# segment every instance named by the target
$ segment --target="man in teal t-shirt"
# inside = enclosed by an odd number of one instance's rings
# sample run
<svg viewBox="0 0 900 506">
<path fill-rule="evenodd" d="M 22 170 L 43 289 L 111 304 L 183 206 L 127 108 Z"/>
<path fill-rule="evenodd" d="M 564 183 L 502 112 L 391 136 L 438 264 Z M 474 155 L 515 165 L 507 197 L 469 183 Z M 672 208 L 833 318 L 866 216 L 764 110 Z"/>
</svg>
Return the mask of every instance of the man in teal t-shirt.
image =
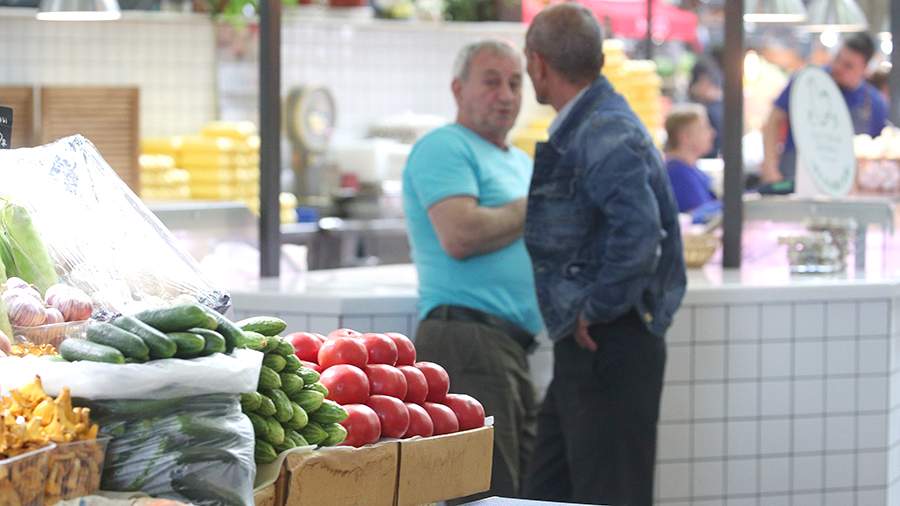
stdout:
<svg viewBox="0 0 900 506">
<path fill-rule="evenodd" d="M 485 41 L 465 46 L 456 60 L 452 88 L 458 108 L 457 122 L 438 129 L 423 137 L 412 150 L 403 177 L 403 200 L 413 258 L 419 274 L 419 308 L 421 321 L 415 337 L 419 360 L 439 362 L 449 372 L 452 392 L 469 394 L 481 401 L 488 416 L 495 416 L 495 446 L 491 490 L 482 495 L 517 496 L 534 442 L 536 407 L 526 356 L 543 325 L 536 299 L 531 262 L 522 239 L 527 195 L 532 171 L 531 161 L 525 153 L 505 141 L 520 109 L 523 66 L 521 53 L 505 42 Z"/>
</svg>

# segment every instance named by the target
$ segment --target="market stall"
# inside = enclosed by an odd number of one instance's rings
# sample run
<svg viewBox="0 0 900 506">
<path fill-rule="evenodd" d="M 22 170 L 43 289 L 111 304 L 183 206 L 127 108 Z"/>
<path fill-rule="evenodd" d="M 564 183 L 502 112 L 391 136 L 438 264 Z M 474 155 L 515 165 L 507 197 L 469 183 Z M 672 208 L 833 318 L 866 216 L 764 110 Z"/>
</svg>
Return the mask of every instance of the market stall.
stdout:
<svg viewBox="0 0 900 506">
<path fill-rule="evenodd" d="M 235 321 L 224 315 L 231 306 L 230 295 L 206 282 L 196 263 L 108 166 L 90 142 L 76 135 L 39 148 L 0 152 L 0 274 L 0 505 L 41 506 L 93 495 L 117 498 L 154 497 L 201 505 L 302 504 L 421 504 L 486 491 L 490 483 L 493 433 L 492 420 L 477 400 L 462 393 L 450 393 L 451 379 L 438 363 L 416 361 L 415 345 L 403 334 L 337 329 L 322 335 L 305 332 L 266 311 Z"/>
</svg>

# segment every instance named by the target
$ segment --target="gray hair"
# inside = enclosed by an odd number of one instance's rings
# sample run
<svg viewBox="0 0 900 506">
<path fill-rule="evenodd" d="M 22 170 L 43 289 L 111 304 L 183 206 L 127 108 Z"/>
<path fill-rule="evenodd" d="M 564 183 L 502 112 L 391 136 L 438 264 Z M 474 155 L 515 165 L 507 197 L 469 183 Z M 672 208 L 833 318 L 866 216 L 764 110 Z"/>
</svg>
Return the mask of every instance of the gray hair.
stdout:
<svg viewBox="0 0 900 506">
<path fill-rule="evenodd" d="M 458 53 L 453 66 L 453 78 L 464 81 L 468 78 L 472 61 L 481 51 L 486 50 L 499 55 L 508 56 L 515 59 L 520 66 L 524 65 L 522 54 L 510 43 L 506 41 L 497 39 L 485 39 L 465 45 Z"/>
<path fill-rule="evenodd" d="M 602 50 L 603 32 L 594 15 L 590 10 L 580 4 L 565 3 L 546 8 L 535 17 L 526 34 L 526 48 L 541 55 L 550 67 L 557 71 L 567 80 L 577 84 L 593 81 L 601 71 L 603 64 L 603 54 Z"/>
</svg>

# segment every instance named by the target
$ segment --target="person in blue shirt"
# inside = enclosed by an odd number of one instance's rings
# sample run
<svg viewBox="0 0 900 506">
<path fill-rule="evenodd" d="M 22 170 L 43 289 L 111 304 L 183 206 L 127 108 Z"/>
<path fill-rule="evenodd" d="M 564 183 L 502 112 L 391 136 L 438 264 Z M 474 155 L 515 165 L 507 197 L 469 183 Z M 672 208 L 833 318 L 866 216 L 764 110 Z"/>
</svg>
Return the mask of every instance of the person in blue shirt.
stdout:
<svg viewBox="0 0 900 506">
<path fill-rule="evenodd" d="M 451 391 L 469 394 L 481 401 L 487 415 L 496 417 L 491 489 L 483 495 L 517 496 L 522 482 L 523 464 L 530 460 L 536 429 L 536 399 L 528 368 L 527 353 L 533 348 L 534 336 L 544 328 L 537 302 L 531 261 L 523 240 L 526 201 L 532 170 L 530 157 L 506 141 L 520 109 L 524 66 L 522 54 L 507 43 L 488 40 L 464 46 L 457 59 L 451 88 L 458 108 L 456 122 L 430 132 L 414 145 L 403 173 L 403 202 L 412 256 L 419 275 L 419 323 L 415 338 L 419 360 L 438 362 L 449 371 Z"/>
<path fill-rule="evenodd" d="M 712 146 L 715 133 L 710 125 L 703 107 L 698 104 L 684 104 L 673 107 L 665 122 L 667 137 L 665 146 L 666 166 L 669 178 L 680 213 L 698 213 L 694 221 L 704 221 L 703 217 L 716 210 L 721 209 L 721 205 L 711 188 L 711 179 L 697 167 L 696 163 Z"/>
<path fill-rule="evenodd" d="M 875 51 L 875 45 L 870 35 L 862 32 L 849 35 L 845 40 L 830 66 L 826 68 L 840 89 L 848 107 L 855 133 L 878 136 L 886 125 L 888 116 L 888 107 L 882 95 L 865 80 L 867 67 Z M 794 181 L 796 166 L 796 150 L 789 119 L 791 82 L 785 88 L 776 100 L 769 116 L 762 129 L 764 145 L 764 160 L 760 170 L 760 176 L 763 183 L 776 183 L 783 180 Z M 785 130 L 787 131 L 783 147 L 780 142 Z"/>
</svg>

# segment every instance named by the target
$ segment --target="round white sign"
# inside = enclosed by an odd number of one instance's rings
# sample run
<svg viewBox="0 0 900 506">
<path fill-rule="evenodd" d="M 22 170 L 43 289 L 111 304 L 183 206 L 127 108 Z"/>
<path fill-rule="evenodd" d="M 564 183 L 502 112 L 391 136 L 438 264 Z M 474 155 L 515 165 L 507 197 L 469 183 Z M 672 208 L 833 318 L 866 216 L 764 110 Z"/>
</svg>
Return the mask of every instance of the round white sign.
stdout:
<svg viewBox="0 0 900 506">
<path fill-rule="evenodd" d="M 790 100 L 790 123 L 798 155 L 797 180 L 801 179 L 800 171 L 805 171 L 820 192 L 832 196 L 844 196 L 852 189 L 855 179 L 856 161 L 853 149 L 854 130 L 848 108 L 840 90 L 829 74 L 817 67 L 808 67 L 797 74 L 792 85 Z"/>
</svg>

